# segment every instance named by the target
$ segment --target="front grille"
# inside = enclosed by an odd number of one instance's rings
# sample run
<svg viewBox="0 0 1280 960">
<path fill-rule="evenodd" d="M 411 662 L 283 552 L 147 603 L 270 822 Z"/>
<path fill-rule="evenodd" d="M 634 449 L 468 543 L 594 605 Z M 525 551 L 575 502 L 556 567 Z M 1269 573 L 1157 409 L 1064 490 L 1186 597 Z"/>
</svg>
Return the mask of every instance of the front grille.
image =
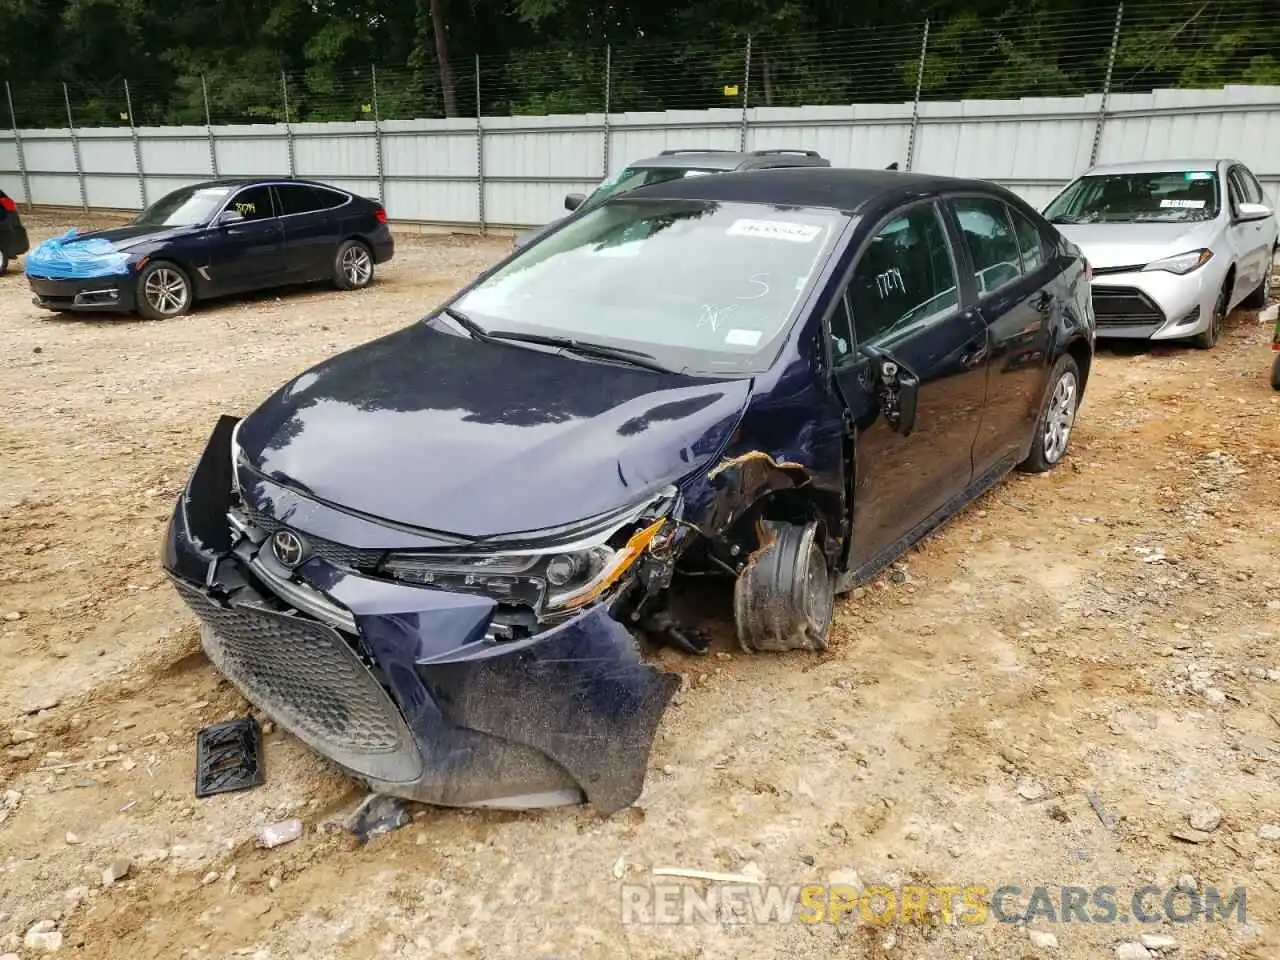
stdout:
<svg viewBox="0 0 1280 960">
<path fill-rule="evenodd" d="M 1092 298 L 1096 321 L 1099 326 L 1116 326 L 1159 325 L 1164 323 L 1166 318 L 1162 310 L 1143 292 L 1135 288 L 1099 286 L 1092 287 Z"/>
<path fill-rule="evenodd" d="M 336 566 L 348 569 L 369 572 L 376 571 L 385 552 L 381 550 L 355 548 L 312 536 L 304 531 L 300 531 L 310 546 L 312 555 L 317 556 Z M 268 537 L 286 524 L 263 513 L 246 508 L 244 513 L 249 522 L 266 533 Z"/>
<path fill-rule="evenodd" d="M 358 774 L 388 782 L 410 782 L 422 775 L 421 757 L 406 722 L 384 688 L 339 633 L 328 626 L 303 617 L 249 605 L 220 606 L 190 585 L 175 579 L 179 593 L 202 622 L 202 644 L 211 662 L 253 703 L 305 743 L 334 762 Z"/>
</svg>

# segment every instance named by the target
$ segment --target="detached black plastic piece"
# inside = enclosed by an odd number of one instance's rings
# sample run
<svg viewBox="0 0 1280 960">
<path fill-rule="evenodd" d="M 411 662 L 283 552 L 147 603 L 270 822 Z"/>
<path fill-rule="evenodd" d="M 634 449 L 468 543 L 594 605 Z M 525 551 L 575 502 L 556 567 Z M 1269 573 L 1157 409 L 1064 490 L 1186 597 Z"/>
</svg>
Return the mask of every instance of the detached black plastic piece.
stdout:
<svg viewBox="0 0 1280 960">
<path fill-rule="evenodd" d="M 683 625 L 672 616 L 669 611 L 663 609 L 651 613 L 642 620 L 642 628 L 660 643 L 672 647 L 690 655 L 703 656 L 707 654 L 710 648 L 710 636 L 704 631 Z"/>
<path fill-rule="evenodd" d="M 195 796 L 199 798 L 248 789 L 262 785 L 265 781 L 261 734 L 261 728 L 256 718 L 250 716 L 207 726 L 197 734 L 197 751 Z"/>
</svg>

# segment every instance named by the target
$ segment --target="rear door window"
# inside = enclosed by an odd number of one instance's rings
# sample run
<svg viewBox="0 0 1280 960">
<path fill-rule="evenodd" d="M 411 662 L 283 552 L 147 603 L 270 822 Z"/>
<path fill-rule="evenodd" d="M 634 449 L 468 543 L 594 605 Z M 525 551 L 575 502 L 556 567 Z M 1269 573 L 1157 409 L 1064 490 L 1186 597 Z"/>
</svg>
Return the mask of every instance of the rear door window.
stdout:
<svg viewBox="0 0 1280 960">
<path fill-rule="evenodd" d="M 973 264 L 979 296 L 988 295 L 1017 280 L 1022 276 L 1022 255 L 1006 206 L 995 198 L 979 197 L 958 197 L 950 201 L 958 219 Z"/>
<path fill-rule="evenodd" d="M 320 205 L 320 209 L 330 209 L 343 205 L 347 200 L 347 195 L 334 190 L 321 187 L 312 187 L 311 189 Z"/>
<path fill-rule="evenodd" d="M 277 185 L 276 190 L 282 204 L 282 216 L 314 212 L 323 209 L 323 204 L 312 188 L 305 185 L 293 184 L 291 185 Z"/>
</svg>

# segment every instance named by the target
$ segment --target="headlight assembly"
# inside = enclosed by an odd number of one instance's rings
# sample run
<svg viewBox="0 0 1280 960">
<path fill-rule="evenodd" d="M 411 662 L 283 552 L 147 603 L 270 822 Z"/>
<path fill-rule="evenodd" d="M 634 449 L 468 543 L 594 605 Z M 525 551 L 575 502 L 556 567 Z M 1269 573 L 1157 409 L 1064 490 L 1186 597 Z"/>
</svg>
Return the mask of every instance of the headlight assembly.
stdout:
<svg viewBox="0 0 1280 960">
<path fill-rule="evenodd" d="M 1204 248 L 1161 259 L 1150 263 L 1143 267 L 1143 272 L 1156 271 L 1163 271 L 1181 275 L 1187 274 L 1201 267 L 1213 257 L 1213 253 L 1210 249 Z"/>
<path fill-rule="evenodd" d="M 635 515 L 590 538 L 568 545 L 488 553 L 458 553 L 392 552 L 378 568 L 383 575 L 406 582 L 452 591 L 485 595 L 501 603 L 525 606 L 543 614 L 564 614 L 592 602 L 616 584 L 669 525 L 665 515 L 653 520 L 640 520 Z"/>
</svg>

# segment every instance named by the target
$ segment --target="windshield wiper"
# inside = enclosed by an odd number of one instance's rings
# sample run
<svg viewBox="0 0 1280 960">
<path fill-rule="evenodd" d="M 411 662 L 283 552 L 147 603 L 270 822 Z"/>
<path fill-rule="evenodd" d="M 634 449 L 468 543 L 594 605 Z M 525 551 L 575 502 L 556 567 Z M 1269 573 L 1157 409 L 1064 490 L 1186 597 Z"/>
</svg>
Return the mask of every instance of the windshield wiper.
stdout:
<svg viewBox="0 0 1280 960">
<path fill-rule="evenodd" d="M 450 306 L 442 307 L 441 312 L 464 328 L 474 339 L 488 341 L 492 339 L 492 335 L 473 320 L 466 314 Z"/>
<path fill-rule="evenodd" d="M 516 331 L 489 331 L 486 336 L 491 339 L 538 344 L 557 347 L 584 356 L 619 361 L 638 367 L 661 373 L 672 373 L 673 371 L 657 362 L 650 354 L 641 351 L 595 343 L 582 341 L 569 337 L 528 333 Z"/>
</svg>

